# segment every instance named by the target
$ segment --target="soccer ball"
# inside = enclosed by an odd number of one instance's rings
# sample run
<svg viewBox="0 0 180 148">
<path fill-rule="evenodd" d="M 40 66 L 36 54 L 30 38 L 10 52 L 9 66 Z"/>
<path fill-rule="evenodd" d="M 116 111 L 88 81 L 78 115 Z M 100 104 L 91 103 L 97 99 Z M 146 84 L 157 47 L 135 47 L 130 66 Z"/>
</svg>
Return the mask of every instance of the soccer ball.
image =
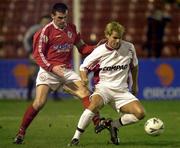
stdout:
<svg viewBox="0 0 180 148">
<path fill-rule="evenodd" d="M 149 119 L 148 119 L 145 124 L 144 126 L 145 132 L 149 135 L 153 136 L 157 136 L 161 134 L 162 132 L 163 134 L 164 129 L 164 125 L 163 121 L 158 118 L 154 117 Z"/>
</svg>

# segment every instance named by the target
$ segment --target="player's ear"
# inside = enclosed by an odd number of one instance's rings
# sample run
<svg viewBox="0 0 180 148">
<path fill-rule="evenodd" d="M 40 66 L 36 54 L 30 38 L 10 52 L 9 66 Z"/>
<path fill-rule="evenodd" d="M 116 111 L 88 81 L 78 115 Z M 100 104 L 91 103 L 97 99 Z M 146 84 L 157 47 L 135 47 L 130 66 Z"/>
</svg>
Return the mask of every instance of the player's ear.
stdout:
<svg viewBox="0 0 180 148">
<path fill-rule="evenodd" d="M 52 12 L 51 14 L 52 20 L 54 18 L 54 14 Z"/>
</svg>

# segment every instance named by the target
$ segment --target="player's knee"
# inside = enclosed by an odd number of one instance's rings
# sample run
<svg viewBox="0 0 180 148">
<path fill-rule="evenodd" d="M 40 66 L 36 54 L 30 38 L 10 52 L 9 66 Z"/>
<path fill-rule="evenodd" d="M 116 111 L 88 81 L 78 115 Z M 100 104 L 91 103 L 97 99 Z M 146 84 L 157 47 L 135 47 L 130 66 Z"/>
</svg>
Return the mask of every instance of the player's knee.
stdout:
<svg viewBox="0 0 180 148">
<path fill-rule="evenodd" d="M 96 103 L 91 102 L 88 108 L 90 110 L 95 113 L 99 111 L 100 109 L 100 105 Z"/>
<path fill-rule="evenodd" d="M 87 108 L 90 110 L 95 113 L 98 111 L 98 107 L 90 104 L 91 105 Z"/>
<path fill-rule="evenodd" d="M 44 104 L 45 106 L 45 101 L 43 100 L 38 100 L 35 99 L 34 103 L 33 101 L 33 107 L 37 110 L 41 110 L 39 109 L 43 108 Z"/>
<path fill-rule="evenodd" d="M 91 110 L 95 113 L 99 111 L 103 106 L 103 101 L 101 97 L 102 96 L 96 95 L 95 95 L 91 98 L 91 102 L 89 106 L 90 110 Z"/>
<path fill-rule="evenodd" d="M 140 109 L 136 111 L 135 116 L 140 120 L 142 120 L 145 116 L 145 111 L 142 109 Z"/>
</svg>

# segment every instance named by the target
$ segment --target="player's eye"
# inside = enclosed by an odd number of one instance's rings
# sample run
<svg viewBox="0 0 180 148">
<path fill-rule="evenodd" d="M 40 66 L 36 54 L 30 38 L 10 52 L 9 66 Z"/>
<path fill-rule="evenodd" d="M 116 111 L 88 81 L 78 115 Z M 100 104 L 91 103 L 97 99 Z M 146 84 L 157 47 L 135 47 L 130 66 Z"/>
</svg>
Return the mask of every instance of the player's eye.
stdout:
<svg viewBox="0 0 180 148">
<path fill-rule="evenodd" d="M 121 39 L 118 37 L 113 37 L 113 39 Z"/>
<path fill-rule="evenodd" d="M 62 17 L 60 16 L 57 18 L 62 19 L 66 19 L 68 17 L 66 16 Z"/>
</svg>

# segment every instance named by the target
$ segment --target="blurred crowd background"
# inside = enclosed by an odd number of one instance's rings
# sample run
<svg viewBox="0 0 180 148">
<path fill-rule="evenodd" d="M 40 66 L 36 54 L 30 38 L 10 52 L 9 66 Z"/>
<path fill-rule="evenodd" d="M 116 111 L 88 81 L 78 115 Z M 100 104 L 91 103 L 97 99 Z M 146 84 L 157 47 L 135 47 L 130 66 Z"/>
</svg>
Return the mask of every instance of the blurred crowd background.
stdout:
<svg viewBox="0 0 180 148">
<path fill-rule="evenodd" d="M 124 38 L 134 44 L 137 51 L 138 57 L 143 58 L 153 57 L 157 58 L 162 57 L 175 58 L 180 57 L 180 0 L 79 0 L 80 24 L 80 28 L 81 34 L 83 38 L 87 43 L 91 44 L 95 44 L 105 36 L 103 31 L 105 26 L 109 21 L 116 20 L 126 27 L 126 33 Z M 24 49 L 23 40 L 24 36 L 29 27 L 37 23 L 42 16 L 50 13 L 50 9 L 53 4 L 57 2 L 64 2 L 69 6 L 70 14 L 69 21 L 74 22 L 75 16 L 74 11 L 74 7 L 73 3 L 77 0 L 30 0 L 1 0 L 0 3 L 0 59 L 6 59 L 27 58 L 29 53 Z M 159 51 L 160 49 L 159 53 L 155 53 Z M 154 18 L 154 22 L 152 21 Z"/>
<path fill-rule="evenodd" d="M 104 28 L 107 23 L 114 20 L 120 22 L 126 29 L 124 39 L 133 43 L 135 46 L 139 60 L 139 65 L 140 69 L 139 74 L 139 90 L 138 98 L 151 99 L 180 99 L 180 81 L 179 77 L 180 73 L 179 67 L 180 59 L 180 0 L 0 0 L 0 79 L 0 98 L 16 98 L 31 100 L 34 94 L 34 89 L 36 76 L 38 69 L 37 65 L 32 61 L 32 37 L 35 31 L 36 31 L 51 20 L 50 11 L 54 3 L 61 2 L 65 3 L 69 8 L 69 21 L 75 24 L 80 32 L 84 41 L 88 44 L 96 45 L 104 37 Z M 74 50 L 74 56 L 73 60 L 74 64 L 74 69 L 78 72 L 81 59 L 76 50 Z M 65 97 L 55 91 L 52 98 L 61 98 L 58 96 Z"/>
</svg>

